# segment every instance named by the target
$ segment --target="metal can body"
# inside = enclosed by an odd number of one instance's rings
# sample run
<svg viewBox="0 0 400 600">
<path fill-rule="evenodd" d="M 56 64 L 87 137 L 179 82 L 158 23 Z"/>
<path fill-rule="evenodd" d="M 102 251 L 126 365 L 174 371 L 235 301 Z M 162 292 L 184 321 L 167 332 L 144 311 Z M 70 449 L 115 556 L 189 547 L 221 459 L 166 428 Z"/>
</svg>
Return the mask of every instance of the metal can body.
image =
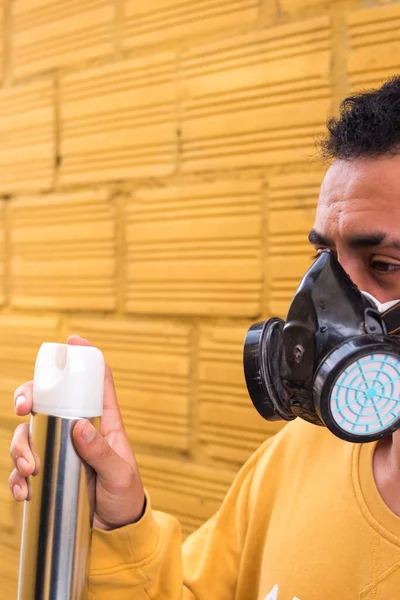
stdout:
<svg viewBox="0 0 400 600">
<path fill-rule="evenodd" d="M 31 444 L 39 466 L 37 475 L 30 478 L 30 491 L 31 499 L 25 503 L 23 521 L 18 590 L 18 600 L 86 600 L 91 532 L 94 508 L 95 488 L 95 475 L 93 470 L 81 460 L 74 448 L 72 441 L 72 429 L 78 419 L 35 414 L 31 418 L 30 430 Z M 89 419 L 96 426 L 99 419 Z"/>
</svg>

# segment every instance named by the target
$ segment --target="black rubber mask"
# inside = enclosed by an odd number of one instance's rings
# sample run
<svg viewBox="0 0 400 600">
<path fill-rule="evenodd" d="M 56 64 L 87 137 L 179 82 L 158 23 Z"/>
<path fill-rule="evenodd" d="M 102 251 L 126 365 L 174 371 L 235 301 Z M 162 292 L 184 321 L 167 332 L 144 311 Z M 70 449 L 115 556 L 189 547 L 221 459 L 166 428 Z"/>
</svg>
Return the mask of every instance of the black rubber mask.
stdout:
<svg viewBox="0 0 400 600">
<path fill-rule="evenodd" d="M 254 325 L 247 332 L 244 348 L 244 371 L 249 394 L 258 412 L 268 420 L 292 420 L 298 416 L 317 425 L 325 425 L 341 439 L 359 442 L 372 441 L 385 436 L 400 427 L 400 342 L 393 333 L 400 324 L 400 302 L 383 314 L 379 314 L 372 302 L 363 295 L 351 280 L 331 252 L 323 251 L 302 280 L 291 304 L 285 322 L 277 317 Z"/>
</svg>

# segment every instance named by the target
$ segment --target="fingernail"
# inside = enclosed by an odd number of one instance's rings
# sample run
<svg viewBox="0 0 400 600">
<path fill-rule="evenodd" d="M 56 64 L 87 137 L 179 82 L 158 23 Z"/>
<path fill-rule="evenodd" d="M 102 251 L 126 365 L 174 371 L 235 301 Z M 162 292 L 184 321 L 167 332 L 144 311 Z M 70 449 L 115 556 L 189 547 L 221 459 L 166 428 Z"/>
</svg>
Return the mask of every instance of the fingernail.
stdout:
<svg viewBox="0 0 400 600">
<path fill-rule="evenodd" d="M 23 457 L 19 457 L 17 460 L 17 466 L 19 471 L 26 470 L 29 465 L 28 461 L 24 458 Z"/>
<path fill-rule="evenodd" d="M 96 434 L 96 430 L 95 429 L 89 421 L 87 421 L 81 433 L 82 437 L 86 440 L 85 441 L 89 443 L 93 441 Z"/>
<path fill-rule="evenodd" d="M 24 395 L 20 395 L 16 398 L 15 403 L 15 408 L 17 409 L 25 402 L 26 398 Z"/>
<path fill-rule="evenodd" d="M 19 496 L 22 491 L 21 487 L 17 484 L 13 486 L 13 493 L 15 497 Z"/>
</svg>

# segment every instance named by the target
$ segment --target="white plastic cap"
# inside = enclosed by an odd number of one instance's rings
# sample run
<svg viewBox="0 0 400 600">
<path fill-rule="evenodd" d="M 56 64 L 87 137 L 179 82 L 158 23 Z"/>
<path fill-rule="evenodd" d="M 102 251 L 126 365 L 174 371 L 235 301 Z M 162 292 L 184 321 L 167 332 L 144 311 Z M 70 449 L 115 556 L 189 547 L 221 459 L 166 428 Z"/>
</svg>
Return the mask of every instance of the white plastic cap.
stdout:
<svg viewBox="0 0 400 600">
<path fill-rule="evenodd" d="M 90 418 L 102 415 L 104 384 L 104 373 L 105 367 L 103 354 L 98 348 L 87 346 L 81 346 L 53 343 L 43 343 L 37 357 L 35 366 L 33 392 L 33 412 L 38 413 L 64 417 L 77 417 Z"/>
</svg>

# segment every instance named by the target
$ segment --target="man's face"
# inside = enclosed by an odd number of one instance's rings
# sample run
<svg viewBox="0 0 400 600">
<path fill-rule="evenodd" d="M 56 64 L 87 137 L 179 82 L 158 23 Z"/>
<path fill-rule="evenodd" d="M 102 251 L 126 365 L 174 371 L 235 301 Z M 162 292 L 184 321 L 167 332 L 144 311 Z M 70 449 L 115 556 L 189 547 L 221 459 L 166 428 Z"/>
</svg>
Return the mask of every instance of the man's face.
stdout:
<svg viewBox="0 0 400 600">
<path fill-rule="evenodd" d="M 352 161 L 337 160 L 328 170 L 321 188 L 314 227 L 309 236 L 311 242 L 316 250 L 328 248 L 335 252 L 339 261 L 352 280 L 361 290 L 369 292 L 382 303 L 400 298 L 400 155 L 392 158 L 366 159 L 356 159 Z"/>
</svg>

